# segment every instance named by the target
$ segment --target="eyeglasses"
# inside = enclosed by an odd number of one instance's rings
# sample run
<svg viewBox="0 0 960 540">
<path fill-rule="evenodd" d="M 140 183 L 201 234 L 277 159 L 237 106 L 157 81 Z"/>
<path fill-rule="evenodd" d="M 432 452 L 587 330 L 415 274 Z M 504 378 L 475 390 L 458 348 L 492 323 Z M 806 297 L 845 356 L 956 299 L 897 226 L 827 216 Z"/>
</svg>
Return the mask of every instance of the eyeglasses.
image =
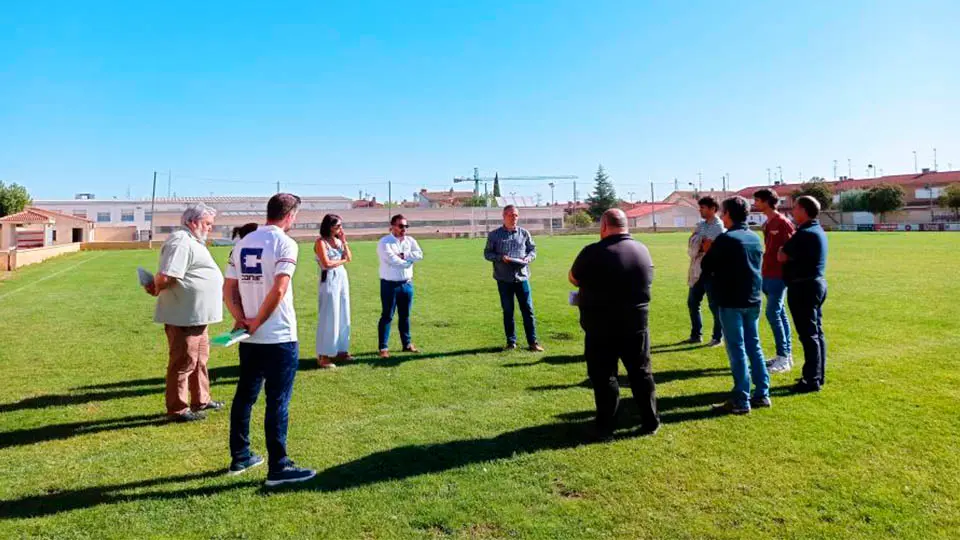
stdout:
<svg viewBox="0 0 960 540">
<path fill-rule="evenodd" d="M 407 224 L 399 224 L 396 226 L 400 229 L 404 229 L 405 230 L 409 228 L 409 225 Z"/>
</svg>

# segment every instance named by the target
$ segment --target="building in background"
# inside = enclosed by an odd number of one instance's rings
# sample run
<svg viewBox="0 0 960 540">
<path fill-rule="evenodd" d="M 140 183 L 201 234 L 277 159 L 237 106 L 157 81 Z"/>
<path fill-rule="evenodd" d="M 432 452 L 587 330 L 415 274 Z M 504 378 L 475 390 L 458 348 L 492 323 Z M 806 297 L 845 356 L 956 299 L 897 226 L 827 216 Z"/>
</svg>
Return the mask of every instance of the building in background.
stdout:
<svg viewBox="0 0 960 540">
<path fill-rule="evenodd" d="M 442 208 L 458 206 L 463 206 L 473 199 L 474 195 L 473 191 L 455 191 L 452 188 L 448 191 L 439 191 L 433 192 L 423 189 L 417 194 L 417 202 L 421 208 Z"/>
</svg>

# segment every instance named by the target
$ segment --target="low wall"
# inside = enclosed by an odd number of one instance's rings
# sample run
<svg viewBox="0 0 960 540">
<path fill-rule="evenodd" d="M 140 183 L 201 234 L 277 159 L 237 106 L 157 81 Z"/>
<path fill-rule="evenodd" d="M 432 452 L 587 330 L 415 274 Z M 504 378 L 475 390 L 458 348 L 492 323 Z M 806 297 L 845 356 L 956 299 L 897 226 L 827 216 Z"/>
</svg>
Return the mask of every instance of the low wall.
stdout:
<svg viewBox="0 0 960 540">
<path fill-rule="evenodd" d="M 51 258 L 65 254 L 79 252 L 81 243 L 71 243 L 37 248 L 12 250 L 7 253 L 7 266 L 11 271 L 32 264 L 39 263 Z"/>
<path fill-rule="evenodd" d="M 96 227 L 93 232 L 91 243 L 116 242 L 133 242 L 137 240 L 137 226 L 113 226 L 111 227 Z"/>
<path fill-rule="evenodd" d="M 80 244 L 80 249 L 84 251 L 115 250 L 126 250 L 147 249 L 151 248 L 150 242 L 101 242 L 87 242 Z M 155 242 L 153 247 L 158 248 L 162 245 L 162 242 Z"/>
</svg>

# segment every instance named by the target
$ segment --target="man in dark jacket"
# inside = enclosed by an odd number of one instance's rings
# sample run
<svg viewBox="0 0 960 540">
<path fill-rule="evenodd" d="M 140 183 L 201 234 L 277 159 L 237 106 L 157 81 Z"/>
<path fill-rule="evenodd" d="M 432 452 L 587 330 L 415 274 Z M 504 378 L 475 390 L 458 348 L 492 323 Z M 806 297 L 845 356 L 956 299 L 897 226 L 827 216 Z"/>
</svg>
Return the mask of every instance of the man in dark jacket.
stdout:
<svg viewBox="0 0 960 540">
<path fill-rule="evenodd" d="M 622 360 L 629 376 L 631 389 L 640 411 L 641 434 L 654 434 L 660 425 L 656 407 L 655 384 L 651 369 L 648 317 L 653 266 L 648 249 L 629 235 L 626 215 L 620 209 L 610 209 L 601 217 L 601 241 L 585 247 L 578 256 L 569 274 L 569 281 L 579 288 L 580 323 L 585 332 L 585 355 L 589 377 L 593 385 L 597 412 L 596 424 L 599 437 L 606 438 L 612 434 L 619 403 L 618 360 Z"/>
<path fill-rule="evenodd" d="M 825 269 L 827 253 L 827 241 L 825 233 L 818 220 L 820 206 L 817 200 L 807 195 L 797 199 L 793 208 L 793 215 L 797 225 L 796 233 L 783 247 L 778 256 L 784 264 L 784 278 L 788 287 L 787 299 L 797 333 L 804 350 L 804 363 L 802 377 L 793 390 L 801 393 L 819 391 L 824 382 L 826 359 L 826 347 L 822 321 L 822 307 L 827 295 L 827 284 L 825 278 Z"/>
<path fill-rule="evenodd" d="M 749 230 L 746 224 L 749 205 L 743 197 L 732 197 L 722 202 L 722 218 L 728 231 L 716 239 L 702 261 L 702 272 L 713 279 L 714 293 L 720 316 L 723 335 L 734 381 L 734 386 L 730 399 L 714 407 L 717 412 L 737 414 L 748 414 L 752 408 L 770 407 L 769 388 L 769 377 L 759 340 L 758 327 L 761 303 L 761 268 L 763 253 L 762 241 L 757 234 Z M 755 388 L 752 399 L 750 395 L 751 378 Z"/>
</svg>

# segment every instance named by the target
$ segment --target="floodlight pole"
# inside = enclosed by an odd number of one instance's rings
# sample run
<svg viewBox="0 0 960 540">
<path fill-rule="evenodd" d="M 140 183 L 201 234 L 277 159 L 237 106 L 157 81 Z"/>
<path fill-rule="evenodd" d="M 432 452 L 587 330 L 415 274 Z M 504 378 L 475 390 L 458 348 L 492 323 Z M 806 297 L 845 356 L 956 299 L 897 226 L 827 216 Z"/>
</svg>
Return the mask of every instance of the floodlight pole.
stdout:
<svg viewBox="0 0 960 540">
<path fill-rule="evenodd" d="M 148 247 L 152 250 L 152 245 L 154 233 L 154 215 L 155 209 L 156 187 L 157 173 L 158 172 L 154 171 L 153 176 L 153 182 L 151 202 L 150 228 L 148 242 Z"/>
</svg>

